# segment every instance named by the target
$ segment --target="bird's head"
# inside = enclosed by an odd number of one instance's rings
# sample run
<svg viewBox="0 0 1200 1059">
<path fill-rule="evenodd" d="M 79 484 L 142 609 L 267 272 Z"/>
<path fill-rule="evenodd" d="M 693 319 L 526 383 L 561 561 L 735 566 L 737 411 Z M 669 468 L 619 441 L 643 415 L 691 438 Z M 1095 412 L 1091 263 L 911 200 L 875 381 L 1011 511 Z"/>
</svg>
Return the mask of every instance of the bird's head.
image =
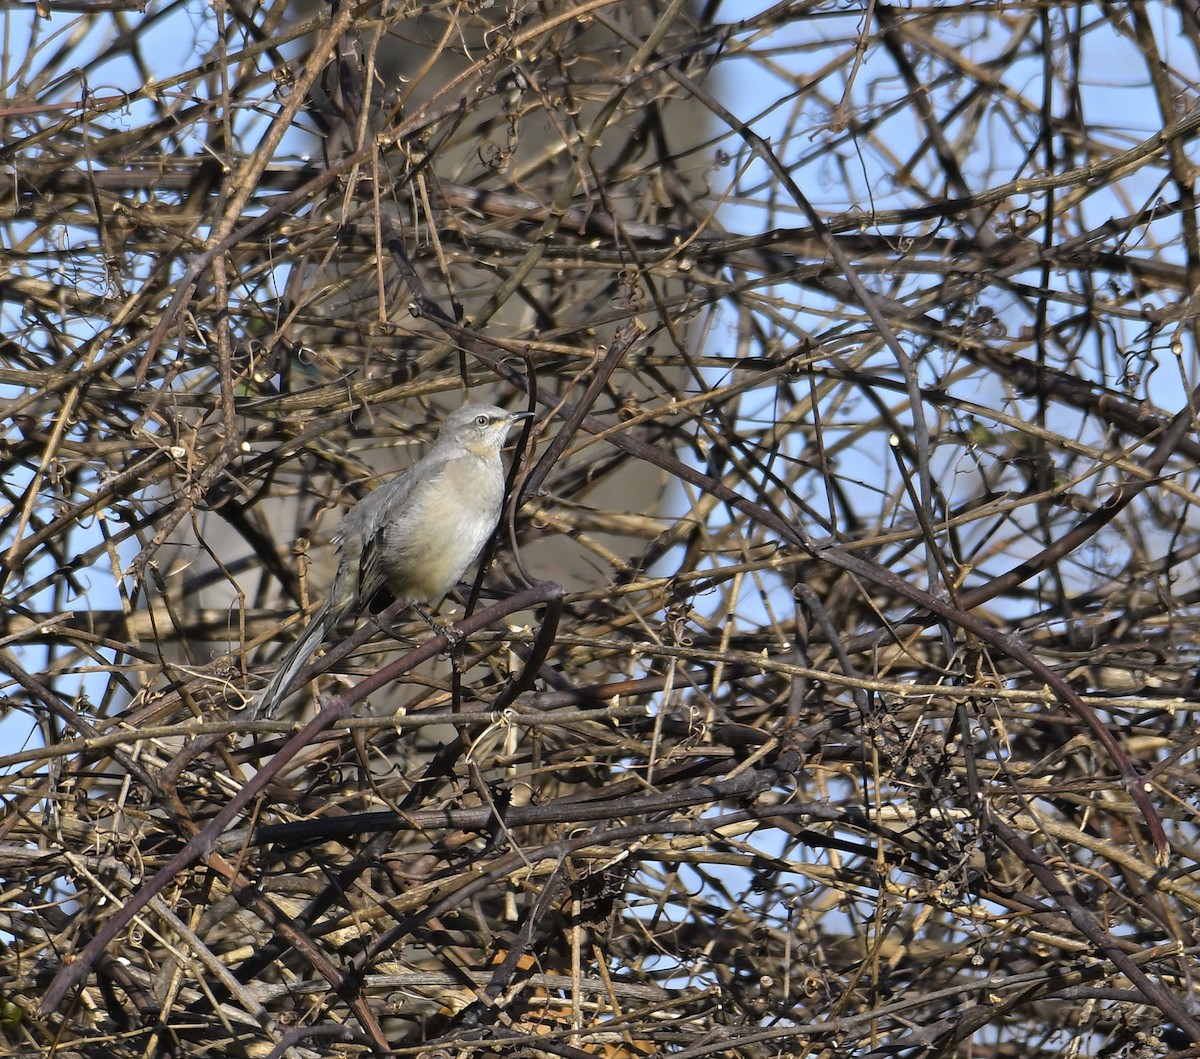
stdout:
<svg viewBox="0 0 1200 1059">
<path fill-rule="evenodd" d="M 436 444 L 440 446 L 452 446 L 469 451 L 479 456 L 490 457 L 498 454 L 511 428 L 526 419 L 533 418 L 533 412 L 511 412 L 496 406 L 477 404 L 467 404 L 454 411 L 446 418 L 439 432 Z"/>
</svg>

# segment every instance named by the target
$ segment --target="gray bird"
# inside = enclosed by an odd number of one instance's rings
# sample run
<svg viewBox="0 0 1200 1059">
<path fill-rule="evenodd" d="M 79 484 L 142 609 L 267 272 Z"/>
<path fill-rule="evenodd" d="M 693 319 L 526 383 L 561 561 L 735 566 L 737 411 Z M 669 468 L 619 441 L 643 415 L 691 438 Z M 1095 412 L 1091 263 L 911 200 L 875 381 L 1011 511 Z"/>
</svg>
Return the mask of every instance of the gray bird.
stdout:
<svg viewBox="0 0 1200 1059">
<path fill-rule="evenodd" d="M 432 625 L 432 619 L 421 605 L 436 605 L 456 584 L 466 569 L 474 563 L 498 524 L 503 505 L 505 478 L 500 452 L 510 429 L 533 413 L 510 412 L 495 406 L 467 404 L 447 416 L 430 451 L 418 462 L 366 496 L 347 512 L 333 537 L 341 555 L 327 598 L 282 660 L 274 676 L 248 707 L 248 719 L 272 716 L 284 698 L 292 680 L 326 636 L 345 616 L 366 606 L 385 585 L 396 599 L 411 604 Z"/>
</svg>

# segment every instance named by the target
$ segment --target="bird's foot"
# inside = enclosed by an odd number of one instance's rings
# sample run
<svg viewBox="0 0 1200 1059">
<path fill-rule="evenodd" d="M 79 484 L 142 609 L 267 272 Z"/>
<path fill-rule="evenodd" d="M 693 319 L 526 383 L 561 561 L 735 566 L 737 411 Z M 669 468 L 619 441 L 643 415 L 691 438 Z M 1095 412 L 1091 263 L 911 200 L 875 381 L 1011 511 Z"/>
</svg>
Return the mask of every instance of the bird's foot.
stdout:
<svg viewBox="0 0 1200 1059">
<path fill-rule="evenodd" d="M 464 634 L 452 624 L 441 624 L 422 606 L 418 604 L 413 604 L 414 609 L 436 635 L 446 636 L 447 644 L 447 653 L 452 653 L 456 651 L 465 639 Z"/>
</svg>

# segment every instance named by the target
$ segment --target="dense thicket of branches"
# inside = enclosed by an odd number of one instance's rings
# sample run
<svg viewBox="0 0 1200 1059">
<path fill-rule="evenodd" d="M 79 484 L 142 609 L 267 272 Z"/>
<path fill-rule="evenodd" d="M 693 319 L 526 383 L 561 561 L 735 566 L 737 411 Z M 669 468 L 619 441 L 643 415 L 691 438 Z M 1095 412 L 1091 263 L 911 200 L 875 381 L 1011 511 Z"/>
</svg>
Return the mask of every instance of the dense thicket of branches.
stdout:
<svg viewBox="0 0 1200 1059">
<path fill-rule="evenodd" d="M 1197 410 L 1197 12 L 1191 3 L 913 5 L 582 0 L 294 5 L 168 0 L 45 0 L 6 9 L 0 181 L 3 443 L 1 525 L 5 720 L 0 825 L 0 1054 L 85 1056 L 365 1054 L 623 1056 L 1147 1056 L 1200 1053 L 1196 920 Z M 240 714 L 329 584 L 332 532 L 346 506 L 425 449 L 441 416 L 467 397 L 537 410 L 538 422 L 505 456 L 514 469 L 509 515 L 478 583 L 441 608 L 470 634 L 455 651 L 396 607 L 339 631 L 280 720 L 248 722 Z"/>
</svg>

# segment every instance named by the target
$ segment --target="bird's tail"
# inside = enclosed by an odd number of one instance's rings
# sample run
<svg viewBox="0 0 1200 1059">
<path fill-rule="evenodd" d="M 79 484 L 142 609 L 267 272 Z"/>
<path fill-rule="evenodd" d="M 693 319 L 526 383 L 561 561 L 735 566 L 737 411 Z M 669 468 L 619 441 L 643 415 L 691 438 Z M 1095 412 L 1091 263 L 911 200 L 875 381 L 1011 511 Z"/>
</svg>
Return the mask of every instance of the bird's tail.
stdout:
<svg viewBox="0 0 1200 1059">
<path fill-rule="evenodd" d="M 275 673 L 267 684 L 253 699 L 245 714 L 247 721 L 272 717 L 285 698 L 292 680 L 302 669 L 331 628 L 337 624 L 341 616 L 341 608 L 333 612 L 328 597 L 299 637 L 280 661 Z"/>
</svg>

